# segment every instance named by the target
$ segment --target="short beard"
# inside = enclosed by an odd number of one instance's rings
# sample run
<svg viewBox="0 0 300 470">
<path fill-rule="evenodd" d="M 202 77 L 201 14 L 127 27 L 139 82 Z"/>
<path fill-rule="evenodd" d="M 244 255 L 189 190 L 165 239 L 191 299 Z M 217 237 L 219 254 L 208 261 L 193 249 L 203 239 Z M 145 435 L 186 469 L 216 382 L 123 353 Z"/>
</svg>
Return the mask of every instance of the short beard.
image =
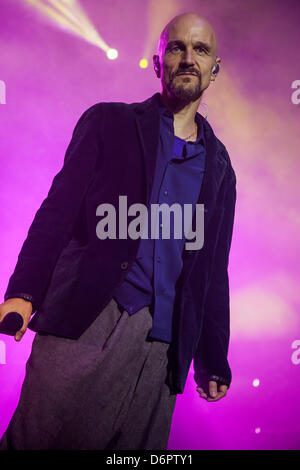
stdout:
<svg viewBox="0 0 300 470">
<path fill-rule="evenodd" d="M 198 76 L 198 81 L 195 87 L 185 87 L 181 85 L 175 85 L 174 80 L 174 79 L 176 75 L 170 77 L 170 80 L 169 85 L 167 88 L 171 96 L 182 102 L 187 104 L 188 103 L 195 101 L 201 97 L 203 92 L 201 89 L 201 77 Z"/>
</svg>

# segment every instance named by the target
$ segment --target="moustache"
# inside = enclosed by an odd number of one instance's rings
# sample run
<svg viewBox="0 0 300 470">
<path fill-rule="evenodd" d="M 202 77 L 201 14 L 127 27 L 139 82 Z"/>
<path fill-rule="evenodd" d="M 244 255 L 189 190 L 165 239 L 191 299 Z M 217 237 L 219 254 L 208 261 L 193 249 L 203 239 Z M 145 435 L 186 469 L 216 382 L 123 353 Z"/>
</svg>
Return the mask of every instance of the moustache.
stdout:
<svg viewBox="0 0 300 470">
<path fill-rule="evenodd" d="M 200 74 L 198 71 L 190 69 L 181 69 L 183 70 L 178 70 L 178 71 L 172 74 L 172 78 L 173 78 L 178 75 L 180 74 L 184 74 L 184 73 L 196 75 L 199 79 L 201 75 Z"/>
</svg>

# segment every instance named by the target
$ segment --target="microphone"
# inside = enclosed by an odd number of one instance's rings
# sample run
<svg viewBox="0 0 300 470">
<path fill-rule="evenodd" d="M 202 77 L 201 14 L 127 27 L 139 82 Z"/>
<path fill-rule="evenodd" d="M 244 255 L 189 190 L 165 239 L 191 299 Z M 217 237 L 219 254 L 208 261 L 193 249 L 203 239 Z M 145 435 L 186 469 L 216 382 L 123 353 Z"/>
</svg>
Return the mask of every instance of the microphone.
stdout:
<svg viewBox="0 0 300 470">
<path fill-rule="evenodd" d="M 17 331 L 21 329 L 23 324 L 23 318 L 19 313 L 15 312 L 9 312 L 0 323 L 0 333 L 13 336 L 15 335 Z"/>
</svg>

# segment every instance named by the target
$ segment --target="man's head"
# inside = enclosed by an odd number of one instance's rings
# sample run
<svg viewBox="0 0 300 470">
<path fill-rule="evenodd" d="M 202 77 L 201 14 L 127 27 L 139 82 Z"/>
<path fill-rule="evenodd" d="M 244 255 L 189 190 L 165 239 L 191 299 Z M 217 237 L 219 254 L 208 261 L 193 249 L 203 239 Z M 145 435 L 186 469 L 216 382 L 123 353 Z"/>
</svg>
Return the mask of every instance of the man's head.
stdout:
<svg viewBox="0 0 300 470">
<path fill-rule="evenodd" d="M 196 14 L 192 13 L 184 13 L 173 18 L 166 26 L 162 32 L 159 40 L 158 49 L 158 55 L 153 56 L 154 69 L 158 78 L 160 78 L 162 83 L 162 92 L 170 98 L 186 103 L 199 99 L 202 95 L 204 90 L 209 86 L 210 82 L 215 80 L 216 74 L 220 60 L 217 56 L 217 43 L 214 31 L 206 19 Z"/>
</svg>

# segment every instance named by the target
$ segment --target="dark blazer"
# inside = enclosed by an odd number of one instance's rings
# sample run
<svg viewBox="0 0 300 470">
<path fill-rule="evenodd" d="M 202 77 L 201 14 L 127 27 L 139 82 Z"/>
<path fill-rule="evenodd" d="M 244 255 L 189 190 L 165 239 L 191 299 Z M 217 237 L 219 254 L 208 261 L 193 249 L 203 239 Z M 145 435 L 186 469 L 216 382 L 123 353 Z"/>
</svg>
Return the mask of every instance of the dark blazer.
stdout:
<svg viewBox="0 0 300 470">
<path fill-rule="evenodd" d="M 156 94 L 144 102 L 131 104 L 102 102 L 94 105 L 84 112 L 77 123 L 61 169 L 54 178 L 49 193 L 38 209 L 19 254 L 17 263 L 6 290 L 5 299 L 25 293 L 33 301 L 35 314 L 29 324 L 29 329 L 75 339 L 85 331 L 112 298 L 116 289 L 123 280 L 135 259 L 140 239 L 112 239 L 100 240 L 96 234 L 96 226 L 100 219 L 96 214 L 96 207 L 102 203 L 111 203 L 117 208 L 120 195 L 127 195 L 128 207 L 135 203 L 147 204 L 151 193 L 159 135 L 159 115 Z M 236 197 L 236 178 L 226 148 L 216 137 L 207 121 L 199 114 L 203 122 L 207 149 L 205 173 L 198 203 L 204 205 L 204 246 L 199 250 L 184 250 L 182 272 L 176 287 L 173 327 L 173 338 L 170 349 L 170 365 L 172 369 L 174 388 L 179 394 L 183 392 L 191 362 L 194 357 L 195 379 L 205 374 L 215 374 L 230 386 L 231 372 L 227 359 L 229 340 L 229 296 L 228 263 L 233 227 Z"/>
</svg>

